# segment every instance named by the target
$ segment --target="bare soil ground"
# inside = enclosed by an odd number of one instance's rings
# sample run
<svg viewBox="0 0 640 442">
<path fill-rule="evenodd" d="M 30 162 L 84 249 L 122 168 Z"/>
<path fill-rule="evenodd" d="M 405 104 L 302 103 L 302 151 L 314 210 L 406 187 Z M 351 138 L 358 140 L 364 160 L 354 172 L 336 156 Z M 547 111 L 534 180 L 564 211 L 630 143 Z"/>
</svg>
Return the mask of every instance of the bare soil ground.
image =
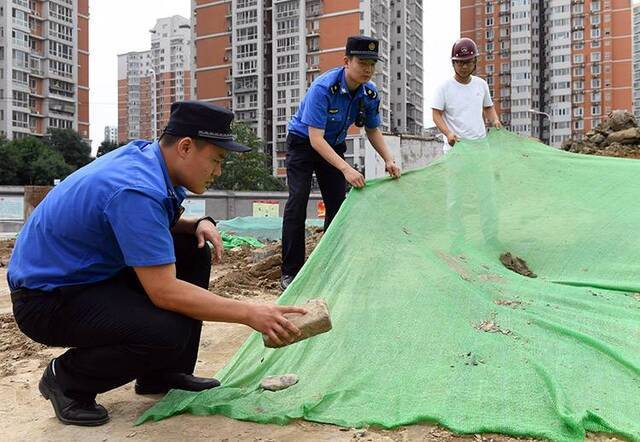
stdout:
<svg viewBox="0 0 640 442">
<path fill-rule="evenodd" d="M 393 430 L 340 428 L 336 426 L 303 421 L 297 421 L 285 426 L 269 425 L 238 421 L 221 416 L 203 416 L 181 415 L 160 422 L 134 427 L 133 423 L 138 416 L 162 396 L 139 396 L 134 393 L 132 383 L 99 396 L 98 401 L 110 411 L 112 421 L 100 427 L 87 428 L 64 425 L 58 422 L 49 403 L 40 396 L 37 385 L 45 365 L 51 358 L 65 351 L 61 348 L 51 348 L 35 343 L 21 333 L 13 319 L 6 281 L 6 267 L 0 267 L 0 423 L 0 441 L 17 441 L 61 440 L 68 441 L 155 440 L 273 441 L 348 441 L 352 440 L 373 441 L 507 441 L 524 440 L 491 434 L 458 436 L 436 426 L 426 425 L 414 425 Z M 214 267 L 210 288 L 214 293 L 255 302 L 274 302 L 279 294 L 279 244 L 275 243 L 259 251 L 242 249 L 226 252 L 224 264 Z M 247 327 L 238 324 L 206 323 L 203 330 L 196 375 L 210 376 L 223 367 L 252 331 Z M 0 244 L 0 262 L 7 263 L 13 243 L 4 240 Z M 307 240 L 311 250 L 322 234 L 316 232 Z M 590 440 L 606 441 L 615 439 L 590 434 Z"/>
</svg>

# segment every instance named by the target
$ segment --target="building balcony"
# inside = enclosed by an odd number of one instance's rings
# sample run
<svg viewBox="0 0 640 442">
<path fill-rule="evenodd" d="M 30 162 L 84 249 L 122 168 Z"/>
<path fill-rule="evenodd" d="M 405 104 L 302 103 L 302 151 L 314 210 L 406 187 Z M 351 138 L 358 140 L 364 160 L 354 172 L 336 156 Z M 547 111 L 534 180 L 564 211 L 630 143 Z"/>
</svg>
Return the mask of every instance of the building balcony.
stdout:
<svg viewBox="0 0 640 442">
<path fill-rule="evenodd" d="M 42 69 L 40 68 L 36 68 L 32 67 L 31 69 L 30 67 L 30 74 L 33 76 L 44 78 L 44 73 Z"/>
<path fill-rule="evenodd" d="M 44 21 L 45 19 L 40 11 L 32 10 L 31 10 L 29 14 L 29 17 L 40 21 Z"/>
<path fill-rule="evenodd" d="M 13 101 L 12 103 L 14 108 L 16 108 L 16 110 L 28 110 L 29 108 L 29 107 L 28 103 L 26 103 L 18 101 Z"/>
<path fill-rule="evenodd" d="M 44 98 L 44 96 L 42 93 L 42 91 L 37 88 L 32 88 L 27 87 L 30 93 L 30 95 L 41 98 Z"/>
<path fill-rule="evenodd" d="M 13 120 L 12 122 L 12 126 L 13 128 L 22 129 L 26 129 L 28 132 L 29 128 L 29 123 L 24 121 L 19 121 Z"/>
</svg>

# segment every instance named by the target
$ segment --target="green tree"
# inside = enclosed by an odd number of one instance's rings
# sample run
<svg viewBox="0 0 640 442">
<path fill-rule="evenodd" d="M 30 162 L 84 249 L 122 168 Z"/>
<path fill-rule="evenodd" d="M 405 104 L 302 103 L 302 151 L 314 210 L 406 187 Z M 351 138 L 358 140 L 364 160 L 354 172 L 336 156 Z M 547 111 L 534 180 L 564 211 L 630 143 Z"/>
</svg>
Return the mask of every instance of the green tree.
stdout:
<svg viewBox="0 0 640 442">
<path fill-rule="evenodd" d="M 67 164 L 61 154 L 53 150 L 41 141 L 34 137 L 23 138 L 0 145 L 0 158 L 4 158 L 0 165 L 0 184 L 9 185 L 52 185 L 55 178 L 63 179 L 73 171 L 74 167 Z"/>
<path fill-rule="evenodd" d="M 120 145 L 119 143 L 113 142 L 107 140 L 103 140 L 103 141 L 100 145 L 97 151 L 96 157 L 99 157 L 116 149 L 121 146 Z"/>
<path fill-rule="evenodd" d="M 0 139 L 0 158 L 3 158 L 0 162 L 0 185 L 19 185 L 18 174 L 18 170 L 21 162 L 18 148 L 13 144 L 6 141 L 6 139 Z"/>
<path fill-rule="evenodd" d="M 44 141 L 55 151 L 60 153 L 66 163 L 76 168 L 79 168 L 87 164 L 92 160 L 90 156 L 91 150 L 90 145 L 83 140 L 78 133 L 70 129 L 50 129 Z"/>
<path fill-rule="evenodd" d="M 271 158 L 263 152 L 263 145 L 261 140 L 257 137 L 249 126 L 243 123 L 235 123 L 231 128 L 237 142 L 252 147 L 252 152 L 237 154 L 233 153 L 228 155 L 222 166 L 222 175 L 215 180 L 212 189 L 229 190 L 279 191 L 285 189 L 284 183 L 278 178 L 272 175 Z"/>
</svg>

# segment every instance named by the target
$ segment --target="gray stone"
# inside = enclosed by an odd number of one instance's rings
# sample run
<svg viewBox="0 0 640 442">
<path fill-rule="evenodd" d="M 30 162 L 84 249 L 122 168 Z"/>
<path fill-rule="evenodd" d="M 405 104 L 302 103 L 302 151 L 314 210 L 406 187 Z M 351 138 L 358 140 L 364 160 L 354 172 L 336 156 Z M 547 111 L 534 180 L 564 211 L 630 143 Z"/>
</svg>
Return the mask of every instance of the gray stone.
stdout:
<svg viewBox="0 0 640 442">
<path fill-rule="evenodd" d="M 608 113 L 608 120 L 612 131 L 615 132 L 631 128 L 638 127 L 634 116 L 632 113 L 625 110 L 614 110 Z"/>
<path fill-rule="evenodd" d="M 300 380 L 296 374 L 286 374 L 284 375 L 273 376 L 265 377 L 261 382 L 261 387 L 266 390 L 273 391 L 277 391 L 285 389 L 296 384 Z"/>
<path fill-rule="evenodd" d="M 262 248 L 252 249 L 251 262 L 254 263 L 258 263 L 276 254 L 276 250 L 268 247 L 264 247 Z"/>
<path fill-rule="evenodd" d="M 614 132 L 607 136 L 606 145 L 609 145 L 613 143 L 628 144 L 638 144 L 640 141 L 640 128 L 634 127 Z"/>
<path fill-rule="evenodd" d="M 592 143 L 597 145 L 601 145 L 605 140 L 605 138 L 602 134 L 598 133 L 596 133 L 593 135 L 588 137 L 588 140 Z"/>
<path fill-rule="evenodd" d="M 323 299 L 311 299 L 305 304 L 301 306 L 307 310 L 307 314 L 288 313 L 283 315 L 301 331 L 301 335 L 295 339 L 294 343 L 328 331 L 332 328 L 328 307 L 326 303 Z M 266 347 L 275 348 L 280 346 L 272 342 L 267 335 L 263 335 L 263 341 Z"/>
</svg>

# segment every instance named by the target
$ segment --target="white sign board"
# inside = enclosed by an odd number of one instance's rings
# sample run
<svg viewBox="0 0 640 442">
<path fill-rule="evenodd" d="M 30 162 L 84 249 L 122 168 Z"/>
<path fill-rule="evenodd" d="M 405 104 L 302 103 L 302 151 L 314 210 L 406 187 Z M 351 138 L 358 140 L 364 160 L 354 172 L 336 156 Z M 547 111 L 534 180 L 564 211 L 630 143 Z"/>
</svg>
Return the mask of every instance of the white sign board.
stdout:
<svg viewBox="0 0 640 442">
<path fill-rule="evenodd" d="M 278 201 L 267 200 L 265 201 L 254 201 L 252 205 L 253 213 L 254 217 L 279 217 L 279 205 Z"/>
<path fill-rule="evenodd" d="M 22 220 L 24 215 L 24 200 L 22 196 L 7 196 L 3 197 L 0 197 L 0 219 L 5 220 Z"/>
<path fill-rule="evenodd" d="M 181 205 L 185 208 L 184 217 L 199 218 L 205 216 L 205 207 L 206 201 L 203 199 L 185 199 Z"/>
</svg>

